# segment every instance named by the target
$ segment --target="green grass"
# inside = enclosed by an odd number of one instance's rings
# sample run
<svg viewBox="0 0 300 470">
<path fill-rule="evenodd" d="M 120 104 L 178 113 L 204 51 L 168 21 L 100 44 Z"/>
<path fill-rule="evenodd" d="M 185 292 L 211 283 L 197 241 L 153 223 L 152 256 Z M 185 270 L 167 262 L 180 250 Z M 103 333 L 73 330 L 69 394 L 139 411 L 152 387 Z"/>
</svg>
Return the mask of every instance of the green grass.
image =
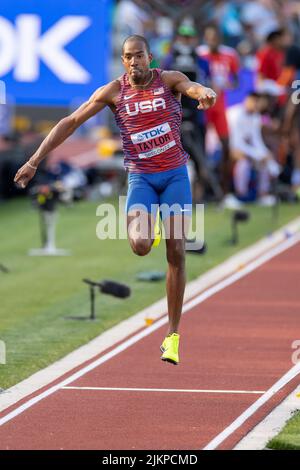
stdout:
<svg viewBox="0 0 300 470">
<path fill-rule="evenodd" d="M 275 450 L 300 450 L 300 412 L 298 409 L 292 418 L 288 422 L 280 433 L 267 444 L 267 448 Z"/>
<path fill-rule="evenodd" d="M 0 339 L 5 341 L 7 350 L 7 365 L 0 365 L 0 388 L 6 389 L 75 349 L 124 319 L 129 317 L 165 295 L 165 282 L 145 283 L 136 280 L 136 274 L 143 270 L 166 270 L 164 243 L 147 257 L 138 257 L 132 254 L 127 240 L 110 240 L 100 241 L 96 236 L 96 225 L 99 220 L 96 216 L 96 208 L 99 202 L 80 202 L 71 208 L 61 207 L 59 215 L 57 245 L 72 250 L 72 257 L 50 258 L 28 257 L 28 249 L 40 246 L 37 213 L 25 199 L 11 201 L 0 205 L 0 262 L 11 270 L 8 274 L 0 273 Z M 228 212 L 217 211 L 213 205 L 205 208 L 205 235 L 209 251 L 204 257 L 193 254 L 187 255 L 187 278 L 191 280 L 218 264 L 242 248 L 253 243 L 274 229 L 299 215 L 299 206 L 281 206 L 277 225 L 273 224 L 270 209 L 251 207 L 251 220 L 240 227 L 240 245 L 233 248 L 228 242 L 230 235 L 230 216 Z M 83 322 L 64 318 L 71 315 L 89 315 L 89 295 L 87 287 L 81 281 L 85 276 L 94 279 L 112 279 L 130 284 L 133 293 L 129 299 L 123 300 L 103 295 L 97 295 L 96 306 L 97 322 Z"/>
</svg>

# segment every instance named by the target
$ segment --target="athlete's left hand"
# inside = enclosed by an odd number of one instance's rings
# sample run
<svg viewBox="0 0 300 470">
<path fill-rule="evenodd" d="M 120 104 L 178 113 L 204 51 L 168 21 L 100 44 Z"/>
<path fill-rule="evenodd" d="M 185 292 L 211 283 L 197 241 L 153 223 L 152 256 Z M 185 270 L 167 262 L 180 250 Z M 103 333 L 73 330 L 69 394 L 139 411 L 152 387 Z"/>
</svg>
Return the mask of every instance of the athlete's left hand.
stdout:
<svg viewBox="0 0 300 470">
<path fill-rule="evenodd" d="M 201 94 L 198 99 L 199 103 L 197 107 L 197 109 L 201 110 L 205 110 L 211 107 L 216 103 L 217 95 L 214 90 L 205 87 L 202 91 Z"/>
</svg>

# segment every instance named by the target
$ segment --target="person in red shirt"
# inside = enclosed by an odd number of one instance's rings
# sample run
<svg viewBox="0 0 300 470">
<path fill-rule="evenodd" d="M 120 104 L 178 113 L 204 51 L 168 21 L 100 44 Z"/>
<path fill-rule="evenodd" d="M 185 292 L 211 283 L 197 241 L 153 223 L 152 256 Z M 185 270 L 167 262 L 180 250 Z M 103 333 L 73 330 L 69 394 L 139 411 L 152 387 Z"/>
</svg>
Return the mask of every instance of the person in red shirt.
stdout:
<svg viewBox="0 0 300 470">
<path fill-rule="evenodd" d="M 277 81 L 281 74 L 285 59 L 285 30 L 281 29 L 272 32 L 267 36 L 266 40 L 266 44 L 257 52 L 258 68 L 257 70 L 259 79 L 267 79 Z"/>
<path fill-rule="evenodd" d="M 199 56 L 206 59 L 209 63 L 212 87 L 216 90 L 218 97 L 214 107 L 206 111 L 207 121 L 214 126 L 221 142 L 222 146 L 221 183 L 225 195 L 229 193 L 231 186 L 231 168 L 229 146 L 229 134 L 228 125 L 226 117 L 226 111 L 225 90 L 230 89 L 237 86 L 238 82 L 239 60 L 238 56 L 234 49 L 221 44 L 221 37 L 217 25 L 208 25 L 204 31 L 204 38 L 206 45 L 201 45 L 197 47 L 196 51 Z"/>
<path fill-rule="evenodd" d="M 278 103 L 281 108 L 286 104 L 286 85 L 285 81 L 287 77 L 284 65 L 285 64 L 286 50 L 291 40 L 291 35 L 286 29 L 281 29 L 272 32 L 267 36 L 265 45 L 258 51 L 256 56 L 258 64 L 257 65 L 257 85 L 256 87 L 259 92 L 266 93 L 278 97 Z M 288 74 L 288 75 L 290 79 L 290 74 Z"/>
</svg>

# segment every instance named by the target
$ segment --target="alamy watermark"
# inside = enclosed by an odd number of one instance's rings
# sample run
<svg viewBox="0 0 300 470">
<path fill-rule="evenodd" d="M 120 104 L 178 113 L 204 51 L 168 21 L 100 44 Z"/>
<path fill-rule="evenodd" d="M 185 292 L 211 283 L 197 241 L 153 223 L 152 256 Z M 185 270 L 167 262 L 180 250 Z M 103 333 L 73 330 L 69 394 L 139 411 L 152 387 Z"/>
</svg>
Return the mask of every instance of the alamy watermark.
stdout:
<svg viewBox="0 0 300 470">
<path fill-rule="evenodd" d="M 294 82 L 292 84 L 292 88 L 296 90 L 291 94 L 291 99 L 294 105 L 298 105 L 300 102 L 300 80 L 294 80 Z"/>
<path fill-rule="evenodd" d="M 129 215 L 133 215 L 132 219 L 127 226 L 126 215 L 126 196 L 119 196 L 118 212 L 113 204 L 105 203 L 98 206 L 96 214 L 101 220 L 97 223 L 96 234 L 99 240 L 112 239 L 126 239 L 129 233 L 131 238 L 145 239 L 154 238 L 156 215 L 159 208 L 162 220 L 163 239 L 186 239 L 186 250 L 200 250 L 204 244 L 204 204 L 196 204 L 193 208 L 191 204 L 187 204 L 183 207 L 179 204 L 167 205 L 169 204 L 155 204 L 151 205 L 151 222 L 149 226 L 149 209 L 141 204 L 136 204 L 130 207 Z"/>
<path fill-rule="evenodd" d="M 4 341 L 0 340 L 0 366 L 2 363 L 2 365 L 6 364 L 6 346 Z"/>
<path fill-rule="evenodd" d="M 291 348 L 295 350 L 292 355 L 291 359 L 293 363 L 294 364 L 296 365 L 300 360 L 300 340 L 294 340 L 291 345 Z"/>
<path fill-rule="evenodd" d="M 6 86 L 4 81 L 0 80 L 0 105 L 5 105 L 6 103 Z"/>
</svg>

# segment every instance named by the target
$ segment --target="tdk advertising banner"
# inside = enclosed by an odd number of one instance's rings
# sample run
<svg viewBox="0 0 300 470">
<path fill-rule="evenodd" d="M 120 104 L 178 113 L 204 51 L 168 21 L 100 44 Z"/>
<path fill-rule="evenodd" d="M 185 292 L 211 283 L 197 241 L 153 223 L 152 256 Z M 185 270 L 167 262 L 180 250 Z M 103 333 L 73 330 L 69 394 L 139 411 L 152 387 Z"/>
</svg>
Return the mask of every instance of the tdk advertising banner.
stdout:
<svg viewBox="0 0 300 470">
<path fill-rule="evenodd" d="M 17 104 L 67 105 L 75 99 L 82 99 L 91 95 L 94 90 L 108 81 L 107 71 L 110 54 L 111 24 L 113 0 L 0 0 L 0 79 L 5 82 L 7 95 L 12 97 Z"/>
</svg>

